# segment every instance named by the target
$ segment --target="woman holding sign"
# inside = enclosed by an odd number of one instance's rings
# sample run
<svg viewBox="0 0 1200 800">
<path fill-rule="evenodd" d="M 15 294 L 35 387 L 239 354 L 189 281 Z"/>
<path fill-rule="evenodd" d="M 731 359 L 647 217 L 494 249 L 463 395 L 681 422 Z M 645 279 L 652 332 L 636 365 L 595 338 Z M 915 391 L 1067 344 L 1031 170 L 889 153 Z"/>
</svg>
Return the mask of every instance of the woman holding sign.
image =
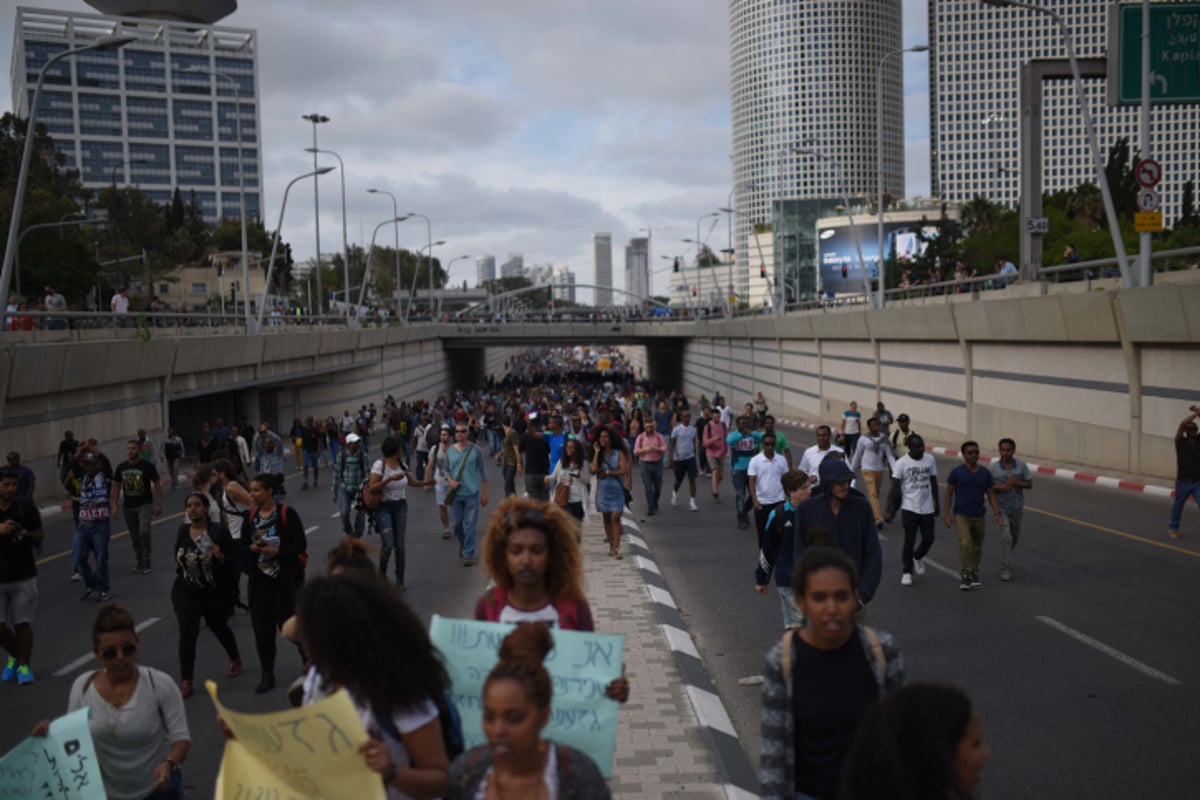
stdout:
<svg viewBox="0 0 1200 800">
<path fill-rule="evenodd" d="M 307 705 L 345 687 L 370 738 L 359 747 L 368 767 L 382 776 L 390 800 L 443 797 L 446 787 L 448 760 L 441 722 L 443 696 L 449 681 L 422 622 L 380 577 L 350 572 L 309 581 L 298 596 L 296 612 L 297 634 L 312 663 L 304 681 L 303 705 Z"/>
<path fill-rule="evenodd" d="M 158 670 L 138 665 L 139 640 L 132 617 L 123 605 L 114 603 L 101 606 L 93 626 L 94 652 L 103 669 L 81 675 L 73 683 L 68 702 L 68 713 L 86 707 L 90 710 L 89 726 L 106 795 L 111 800 L 170 800 L 183 797 L 182 779 L 179 767 L 188 754 L 191 741 L 182 697 L 172 677 Z M 44 720 L 33 729 L 33 736 L 45 736 L 50 724 Z"/>
<path fill-rule="evenodd" d="M 557 505 L 513 496 L 507 499 L 492 517 L 483 544 L 484 564 L 494 584 L 477 602 L 475 616 L 476 620 L 506 623 L 542 622 L 552 627 L 590 632 L 595 630 L 590 608 L 583 594 L 583 571 L 576 535 L 576 523 Z M 622 703 L 629 698 L 629 682 L 622 676 L 607 686 L 607 696 Z"/>
<path fill-rule="evenodd" d="M 449 800 L 475 800 L 479 798 L 576 798 L 580 800 L 601 800 L 612 796 L 596 764 L 583 752 L 541 739 L 541 732 L 548 722 L 551 709 L 552 681 L 542 662 L 553 646 L 552 634 L 544 624 L 521 624 L 501 644 L 498 662 L 484 683 L 482 727 L 488 742 L 459 756 L 450 768 Z"/>
</svg>

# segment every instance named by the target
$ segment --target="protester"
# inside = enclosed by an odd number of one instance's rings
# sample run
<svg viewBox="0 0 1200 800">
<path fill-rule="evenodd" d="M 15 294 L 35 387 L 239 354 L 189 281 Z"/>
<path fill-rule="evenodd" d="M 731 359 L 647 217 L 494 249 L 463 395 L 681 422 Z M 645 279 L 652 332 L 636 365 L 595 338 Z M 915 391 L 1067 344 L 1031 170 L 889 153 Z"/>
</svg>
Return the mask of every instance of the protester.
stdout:
<svg viewBox="0 0 1200 800">
<path fill-rule="evenodd" d="M 107 800 L 164 800 L 183 797 L 181 765 L 187 757 L 191 742 L 182 696 L 171 677 L 160 670 L 138 666 L 139 640 L 132 617 L 123 605 L 114 603 L 101 606 L 92 628 L 93 652 L 103 668 L 78 675 L 70 690 L 67 713 L 86 707 L 89 711 L 88 724 Z M 33 736 L 45 736 L 49 730 L 48 719 L 34 727 Z"/>
<path fill-rule="evenodd" d="M 406 492 L 407 486 L 420 487 L 432 485 L 433 481 L 421 480 L 400 461 L 401 440 L 397 437 L 388 436 L 381 444 L 381 458 L 371 466 L 368 490 L 378 490 L 382 499 L 374 513 L 377 529 L 381 538 L 379 561 L 379 572 L 386 577 L 389 559 L 395 554 L 395 573 L 396 585 L 401 591 L 405 591 L 405 540 L 408 511 Z"/>
<path fill-rule="evenodd" d="M 599 800 L 612 796 L 595 763 L 583 752 L 542 739 L 541 732 L 549 720 L 553 686 L 549 675 L 542 663 L 554 644 L 549 628 L 542 625 L 527 624 L 518 626 L 501 644 L 498 662 L 486 678 L 483 695 L 483 732 L 489 742 L 460 755 L 450 767 L 448 799 L 453 800 L 476 800 L 480 798 L 575 798 L 579 800 Z"/>
<path fill-rule="evenodd" d="M 605 427 L 594 428 L 596 445 L 590 472 L 596 477 L 596 507 L 603 517 L 606 541 L 609 546 L 609 556 L 618 559 L 624 558 L 620 548 L 620 539 L 622 531 L 621 515 L 625 506 L 625 483 L 631 473 L 630 457 L 624 448 L 624 439 Z"/>
</svg>

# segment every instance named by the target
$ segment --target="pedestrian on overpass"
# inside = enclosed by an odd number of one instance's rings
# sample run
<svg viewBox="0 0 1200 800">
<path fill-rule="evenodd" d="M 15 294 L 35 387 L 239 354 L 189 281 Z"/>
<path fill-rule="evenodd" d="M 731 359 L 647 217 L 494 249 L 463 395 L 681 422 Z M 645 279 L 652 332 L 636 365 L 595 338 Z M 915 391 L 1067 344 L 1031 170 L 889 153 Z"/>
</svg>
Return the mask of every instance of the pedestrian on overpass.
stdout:
<svg viewBox="0 0 1200 800">
<path fill-rule="evenodd" d="M 993 478 L 993 489 L 1002 515 L 1001 530 L 1001 559 L 1000 580 L 1006 582 L 1012 579 L 1012 552 L 1017 545 L 1021 531 L 1024 500 L 1024 490 L 1032 488 L 1031 473 L 1026 463 L 1015 457 L 1015 440 L 1005 437 L 998 442 L 1000 458 L 992 462 L 989 468 Z"/>
<path fill-rule="evenodd" d="M 992 509 L 997 524 L 1002 524 L 1003 518 L 993 488 L 993 474 L 979 465 L 980 446 L 974 441 L 967 441 L 960 447 L 964 463 L 954 468 L 948 476 L 944 512 L 945 527 L 955 529 L 959 544 L 960 590 L 966 591 L 983 586 L 978 574 L 985 534 L 985 499 Z"/>
<path fill-rule="evenodd" d="M 854 564 L 842 549 L 830 546 L 829 538 L 814 531 L 800 559 L 793 582 L 797 608 L 811 623 L 805 628 L 788 628 L 767 655 L 763 674 L 761 755 L 760 759 L 761 797 L 770 800 L 833 800 L 836 796 L 841 766 L 860 723 L 885 695 L 905 685 L 903 654 L 891 635 L 856 623 L 854 617 L 862 591 Z M 821 482 L 828 488 L 841 484 L 832 478 Z M 838 464 L 849 474 L 843 462 L 832 460 L 826 463 Z"/>
<path fill-rule="evenodd" d="M 1200 414 L 1200 405 L 1192 405 L 1189 409 L 1192 413 L 1181 421 L 1175 434 L 1175 446 L 1177 461 L 1177 475 L 1168 533 L 1171 539 L 1179 538 L 1180 533 L 1183 509 L 1189 495 L 1200 506 L 1200 441 L 1196 421 Z"/>
</svg>

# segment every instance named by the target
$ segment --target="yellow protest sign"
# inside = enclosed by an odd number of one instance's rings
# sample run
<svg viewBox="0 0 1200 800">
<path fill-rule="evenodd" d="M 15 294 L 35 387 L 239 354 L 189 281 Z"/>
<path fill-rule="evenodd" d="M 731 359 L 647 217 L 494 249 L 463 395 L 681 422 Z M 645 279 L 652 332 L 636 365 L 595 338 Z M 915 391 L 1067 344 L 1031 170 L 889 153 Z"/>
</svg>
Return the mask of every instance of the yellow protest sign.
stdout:
<svg viewBox="0 0 1200 800">
<path fill-rule="evenodd" d="M 385 800 L 385 790 L 380 776 L 368 768 L 356 748 L 369 738 L 346 691 L 342 690 L 327 698 L 305 707 L 272 713 L 250 714 L 231 711 L 220 703 L 215 682 L 207 681 L 206 686 L 221 717 L 237 738 L 226 743 L 215 792 L 215 800 L 240 800 L 259 797 L 283 800 L 315 800 L 319 798 L 352 797 L 358 800 Z"/>
</svg>

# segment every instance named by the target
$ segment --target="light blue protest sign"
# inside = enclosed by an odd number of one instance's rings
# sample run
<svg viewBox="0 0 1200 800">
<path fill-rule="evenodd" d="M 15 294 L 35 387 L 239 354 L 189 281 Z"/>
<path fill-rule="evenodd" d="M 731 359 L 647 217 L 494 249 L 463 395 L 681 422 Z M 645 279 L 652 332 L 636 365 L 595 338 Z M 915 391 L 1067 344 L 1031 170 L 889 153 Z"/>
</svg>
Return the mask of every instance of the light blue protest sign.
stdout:
<svg viewBox="0 0 1200 800">
<path fill-rule="evenodd" d="M 555 645 L 544 661 L 554 686 L 550 720 L 542 733 L 545 738 L 573 747 L 592 757 L 605 778 L 611 778 L 614 764 L 618 703 L 608 698 L 605 692 L 609 683 L 620 676 L 623 662 L 623 636 L 561 629 L 551 629 Z M 497 661 L 500 644 L 514 625 L 433 616 L 430 638 L 442 654 L 452 682 L 452 694 L 461 716 L 465 746 L 469 748 L 486 743 L 482 729 L 482 705 L 483 686 L 488 674 Z"/>
<path fill-rule="evenodd" d="M 105 800 L 105 793 L 88 724 L 89 709 L 83 708 L 52 721 L 47 737 L 29 737 L 0 759 L 0 797 L 11 800 Z"/>
</svg>

